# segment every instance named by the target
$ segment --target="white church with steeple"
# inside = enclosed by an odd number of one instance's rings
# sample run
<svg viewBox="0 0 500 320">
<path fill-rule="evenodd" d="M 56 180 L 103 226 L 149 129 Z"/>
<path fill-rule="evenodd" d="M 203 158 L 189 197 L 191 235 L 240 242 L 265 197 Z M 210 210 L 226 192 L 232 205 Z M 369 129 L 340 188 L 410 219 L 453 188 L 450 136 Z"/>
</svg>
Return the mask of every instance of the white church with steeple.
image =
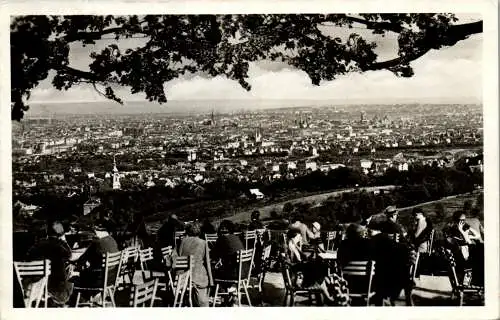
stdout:
<svg viewBox="0 0 500 320">
<path fill-rule="evenodd" d="M 112 186 L 113 190 L 117 190 L 121 189 L 120 178 L 120 176 L 118 170 L 116 166 L 116 159 L 114 155 L 113 169 L 112 182 Z"/>
</svg>

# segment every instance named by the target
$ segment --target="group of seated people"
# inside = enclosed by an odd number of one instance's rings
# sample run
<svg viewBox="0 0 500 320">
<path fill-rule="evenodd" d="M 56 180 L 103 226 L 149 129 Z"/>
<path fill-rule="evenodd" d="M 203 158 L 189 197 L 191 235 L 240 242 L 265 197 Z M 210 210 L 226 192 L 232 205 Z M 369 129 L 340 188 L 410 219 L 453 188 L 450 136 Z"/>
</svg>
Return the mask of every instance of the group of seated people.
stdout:
<svg viewBox="0 0 500 320">
<path fill-rule="evenodd" d="M 421 209 L 415 209 L 412 214 L 416 226 L 409 234 L 398 221 L 398 210 L 391 205 L 381 214 L 374 215 L 359 223 L 353 223 L 344 228 L 344 235 L 338 243 L 336 264 L 339 271 L 351 261 L 375 261 L 375 275 L 372 283 L 376 295 L 373 301 L 377 306 L 388 300 L 393 305 L 403 289 L 408 302 L 410 292 L 414 284 L 410 276 L 411 269 L 415 264 L 416 252 L 428 252 L 428 241 L 434 226 Z M 194 306 L 208 306 L 209 289 L 214 286 L 214 279 L 237 278 L 236 252 L 245 249 L 243 236 L 235 234 L 236 228 L 235 224 L 227 220 L 222 221 L 217 229 L 207 220 L 203 222 L 195 221 L 186 225 L 174 215 L 170 215 L 158 232 L 155 244 L 158 265 L 164 265 L 159 249 L 169 246 L 176 248 L 173 255 L 192 256 L 192 294 Z M 102 273 L 102 254 L 117 252 L 126 244 L 118 244 L 106 229 L 98 227 L 93 229 L 93 238 L 85 252 L 76 260 L 72 259 L 72 250 L 66 241 L 64 227 L 58 221 L 48 224 L 47 238 L 35 245 L 27 254 L 27 260 L 49 259 L 51 263 L 51 273 L 47 284 L 52 306 L 73 305 L 75 296 L 73 287 L 98 287 L 102 279 L 96 275 Z M 331 266 L 318 258 L 318 253 L 325 252 L 325 242 L 322 237 L 321 226 L 318 222 L 313 222 L 310 229 L 300 216 L 296 215 L 290 222 L 286 238 L 286 260 L 294 279 L 294 284 L 300 287 L 318 289 L 327 303 L 343 305 L 346 299 L 339 287 L 348 285 L 337 274 L 333 275 L 328 272 Z M 484 249 L 481 231 L 477 219 L 465 223 L 466 215 L 459 211 L 454 214 L 452 222 L 442 230 L 446 240 L 444 245 L 449 247 L 455 255 L 459 277 L 464 277 L 466 268 L 472 268 L 472 282 L 484 286 Z M 264 246 L 270 243 L 270 238 L 262 237 L 252 246 L 255 250 L 254 258 L 257 266 Z M 257 212 L 253 212 L 247 230 L 258 230 L 264 228 Z M 209 248 L 204 236 L 216 232 L 218 236 L 215 244 Z M 72 277 L 69 266 L 73 265 L 80 271 L 78 277 Z M 175 238 L 176 231 L 186 231 L 179 244 Z M 349 283 L 348 288 L 353 289 L 363 284 Z"/>
<path fill-rule="evenodd" d="M 175 215 L 171 215 L 165 222 L 157 235 L 155 246 L 155 260 L 150 267 L 164 271 L 164 261 L 161 255 L 161 248 L 170 246 L 176 249 L 166 266 L 171 268 L 176 256 L 192 256 L 192 294 L 194 306 L 208 306 L 208 289 L 214 285 L 214 279 L 233 279 L 238 276 L 236 265 L 236 252 L 245 249 L 242 236 L 234 234 L 236 230 L 235 224 L 227 220 L 222 221 L 217 231 L 208 221 L 201 222 L 197 221 L 186 224 L 180 221 Z M 119 244 L 111 234 L 102 226 L 93 228 L 92 234 L 93 238 L 84 253 L 76 260 L 72 260 L 72 249 L 67 242 L 63 225 L 56 221 L 48 224 L 47 229 L 47 237 L 31 248 L 27 254 L 27 260 L 49 259 L 51 263 L 51 271 L 48 281 L 48 290 L 50 298 L 50 306 L 57 307 L 68 305 L 74 305 L 76 296 L 74 291 L 74 287 L 94 288 L 102 285 L 103 254 L 118 252 L 129 244 L 125 243 Z M 261 229 L 263 226 L 259 219 L 259 213 L 255 211 L 252 215 L 252 220 L 247 230 Z M 209 248 L 203 236 L 217 232 L 218 238 L 213 247 Z M 262 251 L 263 245 L 262 236 L 253 245 L 256 251 L 255 256 L 256 262 Z M 186 232 L 181 241 L 176 243 L 175 234 L 178 230 Z M 79 277 L 72 277 L 70 265 L 79 271 Z M 17 297 L 15 305 L 22 306 L 22 297 Z M 83 299 L 91 298 L 84 295 Z"/>
<path fill-rule="evenodd" d="M 360 223 L 350 223 L 345 229 L 337 247 L 337 266 L 339 271 L 352 261 L 375 261 L 375 273 L 371 288 L 376 292 L 373 301 L 376 306 L 388 301 L 393 306 L 404 289 L 407 304 L 412 304 L 411 291 L 414 287 L 413 270 L 417 267 L 415 277 L 419 276 L 419 269 L 416 264 L 417 253 L 429 253 L 430 237 L 435 227 L 422 209 L 416 208 L 411 212 L 414 224 L 409 233 L 398 221 L 398 210 L 393 206 L 388 206 L 382 214 L 372 215 Z M 325 250 L 324 243 L 320 235 L 320 224 L 316 222 L 312 223 L 312 229 L 303 223 L 301 217 L 293 217 L 287 235 L 287 253 L 288 261 L 295 276 L 296 284 L 306 288 L 317 288 L 321 290 L 326 301 L 332 301 L 339 298 L 332 295 L 329 289 L 331 283 L 325 264 L 314 254 L 310 254 L 310 246 L 314 247 L 314 252 L 321 252 Z M 452 222 L 443 229 L 444 239 L 444 246 L 450 247 L 456 256 L 458 273 L 459 281 L 463 280 L 465 268 L 472 268 L 472 282 L 480 286 L 484 286 L 484 247 L 482 243 L 481 234 L 465 222 L 465 214 L 459 210 L 453 215 Z M 367 291 L 367 283 L 349 283 L 348 288 L 357 292 Z M 472 220 L 479 228 L 480 224 L 477 218 Z"/>
</svg>

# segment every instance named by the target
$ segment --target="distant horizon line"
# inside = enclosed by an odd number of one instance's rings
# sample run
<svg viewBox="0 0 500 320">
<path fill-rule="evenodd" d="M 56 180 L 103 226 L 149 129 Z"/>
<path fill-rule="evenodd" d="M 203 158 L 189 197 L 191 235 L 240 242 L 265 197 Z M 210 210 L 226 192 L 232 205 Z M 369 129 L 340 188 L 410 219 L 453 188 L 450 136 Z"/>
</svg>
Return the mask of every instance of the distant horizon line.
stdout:
<svg viewBox="0 0 500 320">
<path fill-rule="evenodd" d="M 482 101 L 477 101 L 478 100 L 472 97 L 463 99 L 467 101 L 457 102 L 450 100 L 437 101 L 437 99 L 431 98 L 427 101 L 424 99 L 420 101 L 411 99 L 405 100 L 396 100 L 389 102 L 385 102 L 379 101 L 385 99 L 370 99 L 371 101 L 360 99 L 340 100 L 342 99 L 286 99 L 270 98 L 248 99 L 243 98 L 241 99 L 169 99 L 166 103 L 160 104 L 156 102 L 152 102 L 145 100 L 137 100 L 125 101 L 121 104 L 114 101 L 102 100 L 97 101 L 93 100 L 85 101 L 87 100 L 55 101 L 31 101 L 28 103 L 32 105 L 49 104 L 76 104 L 83 103 L 87 104 L 100 103 L 121 105 L 144 103 L 150 106 L 159 106 L 161 107 L 173 102 L 216 102 L 245 102 L 249 103 L 262 102 L 299 102 L 332 103 L 334 102 L 340 104 L 361 104 L 368 105 L 375 104 L 379 105 L 406 104 L 475 104 L 479 105 L 483 103 Z"/>
</svg>

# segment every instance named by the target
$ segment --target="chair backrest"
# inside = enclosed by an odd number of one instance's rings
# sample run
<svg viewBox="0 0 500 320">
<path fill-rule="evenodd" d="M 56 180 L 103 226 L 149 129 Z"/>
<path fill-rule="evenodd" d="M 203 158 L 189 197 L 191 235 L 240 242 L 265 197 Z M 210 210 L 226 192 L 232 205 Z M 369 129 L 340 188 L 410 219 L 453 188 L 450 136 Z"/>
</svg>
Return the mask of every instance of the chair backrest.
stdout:
<svg viewBox="0 0 500 320">
<path fill-rule="evenodd" d="M 250 281 L 251 274 L 254 256 L 255 250 L 253 249 L 245 249 L 247 250 L 242 250 L 238 251 L 237 256 L 237 262 L 239 267 L 238 278 L 240 280 L 245 280 Z"/>
<path fill-rule="evenodd" d="M 218 234 L 214 233 L 212 234 L 205 234 L 205 237 L 206 243 L 209 249 L 213 249 L 218 238 Z"/>
<path fill-rule="evenodd" d="M 397 243 L 399 243 L 400 239 L 400 235 L 399 233 L 396 233 L 392 234 L 387 234 L 388 238 Z"/>
<path fill-rule="evenodd" d="M 164 262 L 170 257 L 171 257 L 173 252 L 173 248 L 172 246 L 169 246 L 161 248 L 161 252 L 162 258 Z"/>
<path fill-rule="evenodd" d="M 361 279 L 361 280 L 366 279 L 367 285 L 367 296 L 372 292 L 371 287 L 372 289 L 372 281 L 375 274 L 375 261 L 352 261 L 342 268 L 342 275 L 348 282 L 354 278 Z M 351 292 L 354 294 L 361 294 L 359 293 L 366 294 L 363 292 Z M 351 286 L 349 289 L 351 290 Z"/>
<path fill-rule="evenodd" d="M 51 265 L 50 260 L 46 259 L 47 260 L 22 261 L 18 261 L 14 262 L 14 270 L 25 301 L 25 305 L 29 308 L 31 308 L 33 302 L 37 302 L 36 303 L 37 308 L 44 293 L 47 289 L 47 283 L 51 270 Z M 41 279 L 37 281 L 36 289 L 34 288 L 30 289 L 38 292 L 33 292 L 26 298 L 27 293 L 24 291 L 23 280 L 27 278 L 32 278 L 36 279 L 41 278 Z"/>
<path fill-rule="evenodd" d="M 191 270 L 192 268 L 192 260 L 191 256 L 177 256 L 173 265 L 173 269 L 177 271 L 180 270 Z"/>
<path fill-rule="evenodd" d="M 14 262 L 14 267 L 18 277 L 20 281 L 26 277 L 44 277 L 50 275 L 50 260 L 46 259 L 46 260 L 22 261 L 18 261 Z"/>
<path fill-rule="evenodd" d="M 105 253 L 103 256 L 104 281 L 104 290 L 109 287 L 113 287 L 117 285 L 119 281 L 120 277 L 121 264 L 122 264 L 124 253 L 123 251 L 119 251 L 114 253 Z"/>
<path fill-rule="evenodd" d="M 152 261 L 154 258 L 154 252 L 153 248 L 148 248 L 140 250 L 139 251 L 139 259 L 142 267 L 144 271 L 144 269 L 147 264 L 148 261 Z"/>
<path fill-rule="evenodd" d="M 130 307 L 153 307 L 156 296 L 157 289 L 159 280 L 158 278 L 153 278 L 155 279 L 149 281 L 142 284 L 136 285 L 130 301 Z"/>
<path fill-rule="evenodd" d="M 333 251 L 335 248 L 336 241 L 337 235 L 337 231 L 328 231 L 326 234 L 326 239 L 327 245 L 325 249 L 328 251 Z"/>
<path fill-rule="evenodd" d="M 140 247 L 138 246 L 131 246 L 126 248 L 125 247 L 124 251 L 126 254 L 126 258 L 128 263 L 134 263 L 138 261 L 139 257 Z"/>
<path fill-rule="evenodd" d="M 215 233 L 211 234 L 205 234 L 205 240 L 209 243 L 217 241 L 218 237 L 219 236 Z"/>
<path fill-rule="evenodd" d="M 251 231 L 245 231 L 244 235 L 245 245 L 245 249 L 253 248 L 255 247 L 255 243 L 257 240 L 257 234 L 255 230 Z"/>
</svg>

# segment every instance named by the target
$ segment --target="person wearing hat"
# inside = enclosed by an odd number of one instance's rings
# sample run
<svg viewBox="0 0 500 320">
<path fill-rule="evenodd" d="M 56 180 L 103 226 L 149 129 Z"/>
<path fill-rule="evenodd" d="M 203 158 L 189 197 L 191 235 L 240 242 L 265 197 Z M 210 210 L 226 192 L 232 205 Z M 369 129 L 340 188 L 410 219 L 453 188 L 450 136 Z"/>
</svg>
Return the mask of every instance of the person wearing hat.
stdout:
<svg viewBox="0 0 500 320">
<path fill-rule="evenodd" d="M 319 252 L 325 252 L 324 244 L 321 241 L 321 226 L 318 222 L 314 221 L 312 225 L 312 233 L 310 237 L 310 240 L 311 244 L 316 245 L 317 248 Z"/>
<path fill-rule="evenodd" d="M 395 206 L 388 206 L 385 210 L 384 212 L 387 218 L 387 223 L 386 227 L 390 228 L 391 229 L 395 229 L 395 233 L 399 233 L 401 237 L 406 237 L 407 234 L 405 230 L 402 225 L 399 224 L 397 220 L 399 212 Z M 388 226 L 391 225 L 392 223 L 392 226 Z"/>
<path fill-rule="evenodd" d="M 51 272 L 49 276 L 47 286 L 50 299 L 51 305 L 56 306 L 63 306 L 69 299 L 73 290 L 73 285 L 69 280 L 69 275 L 66 267 L 68 265 L 72 252 L 64 237 L 64 227 L 59 221 L 55 221 L 47 225 L 47 238 L 42 240 L 27 252 L 30 260 L 35 260 L 48 259 L 51 263 Z"/>
</svg>

